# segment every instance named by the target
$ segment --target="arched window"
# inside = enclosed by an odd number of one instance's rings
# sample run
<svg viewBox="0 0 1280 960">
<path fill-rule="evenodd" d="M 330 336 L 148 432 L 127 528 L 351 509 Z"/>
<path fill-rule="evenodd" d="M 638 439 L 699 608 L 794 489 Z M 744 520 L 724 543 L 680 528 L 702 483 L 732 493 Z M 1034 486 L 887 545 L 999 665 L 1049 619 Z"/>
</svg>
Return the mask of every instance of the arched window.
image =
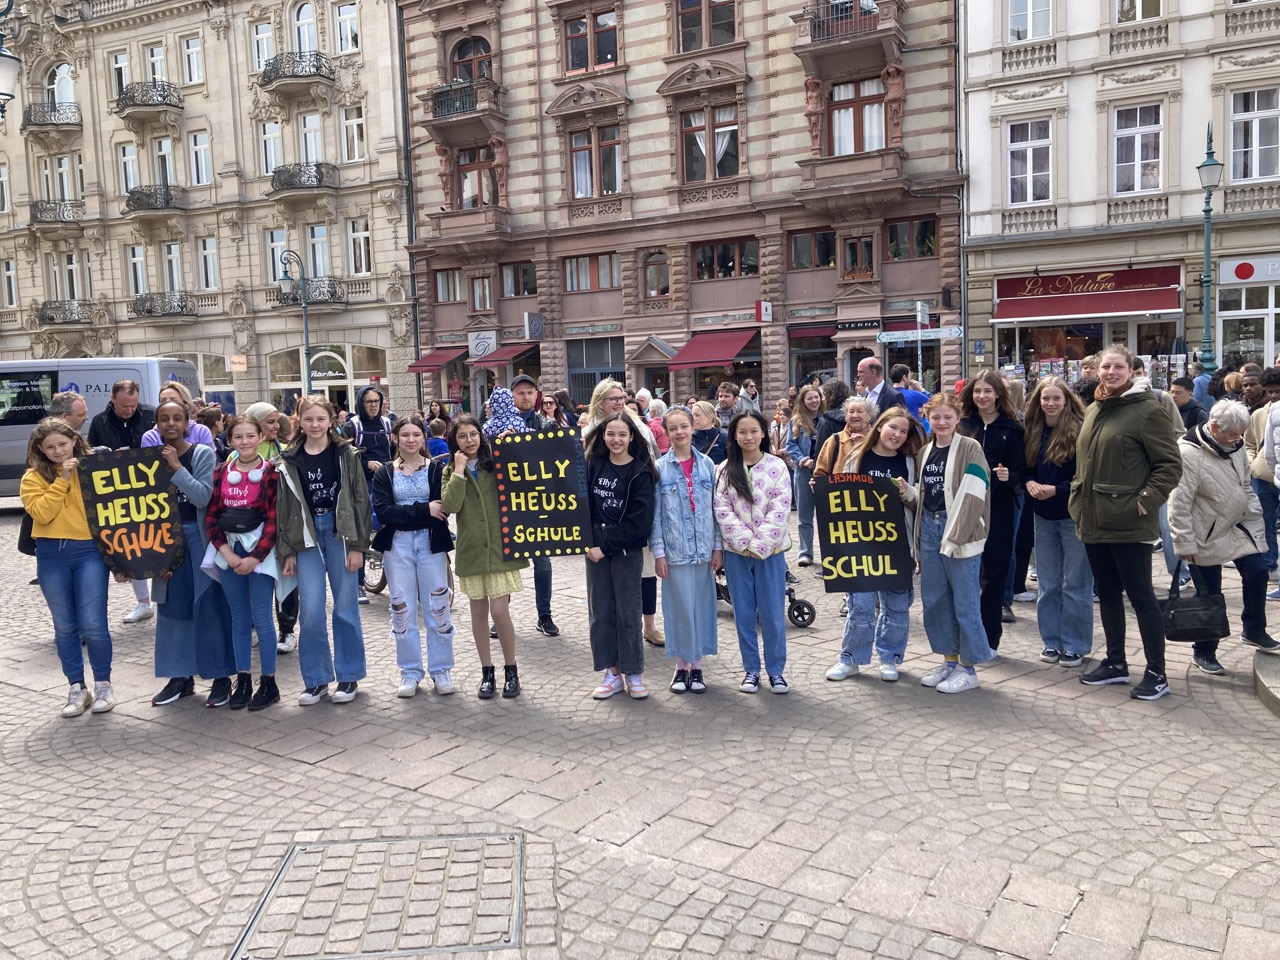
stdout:
<svg viewBox="0 0 1280 960">
<path fill-rule="evenodd" d="M 76 99 L 72 77 L 72 69 L 69 63 L 61 63 L 50 69 L 46 76 L 45 87 L 46 101 L 51 104 L 64 103 L 74 103 Z"/>
<path fill-rule="evenodd" d="M 311 2 L 304 2 L 297 7 L 294 16 L 294 30 L 295 48 L 297 52 L 313 52 L 318 49 L 315 7 Z"/>
<path fill-rule="evenodd" d="M 655 252 L 647 255 L 644 259 L 645 298 L 661 298 L 669 295 L 669 267 L 668 258 L 665 252 Z"/>
<path fill-rule="evenodd" d="M 477 37 L 468 37 L 461 42 L 454 53 L 454 79 L 460 81 L 473 81 L 479 79 L 487 79 L 491 76 L 492 60 L 490 43 L 483 38 Z"/>
</svg>

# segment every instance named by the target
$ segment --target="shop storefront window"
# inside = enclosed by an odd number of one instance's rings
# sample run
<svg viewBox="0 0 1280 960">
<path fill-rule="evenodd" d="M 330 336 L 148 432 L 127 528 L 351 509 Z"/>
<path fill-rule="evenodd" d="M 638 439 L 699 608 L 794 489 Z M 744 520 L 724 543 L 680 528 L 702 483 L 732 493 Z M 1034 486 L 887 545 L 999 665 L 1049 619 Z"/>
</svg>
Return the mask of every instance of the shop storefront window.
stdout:
<svg viewBox="0 0 1280 960">
<path fill-rule="evenodd" d="M 1221 321 L 1222 337 L 1221 360 L 1224 365 L 1240 365 L 1247 362 L 1258 362 L 1263 358 L 1266 347 L 1265 335 L 1266 317 L 1257 315 L 1223 317 Z"/>
<path fill-rule="evenodd" d="M 1060 375 L 1073 382 L 1079 377 L 1079 361 L 1096 352 L 1104 345 L 1104 325 L 1100 322 L 1089 324 L 1057 324 L 1029 327 L 1010 326 L 997 328 L 995 335 L 996 368 L 1006 375 L 1033 382 L 1043 375 Z"/>
<path fill-rule="evenodd" d="M 896 341 L 887 345 L 884 360 L 886 375 L 894 365 L 903 364 L 910 368 L 914 378 L 920 381 L 927 392 L 933 392 L 938 388 L 941 366 L 941 345 L 936 341 L 927 341 L 920 345 L 919 355 L 917 351 L 917 344 L 913 341 Z"/>
<path fill-rule="evenodd" d="M 376 380 L 380 390 L 390 399 L 387 383 L 386 351 L 361 345 L 323 344 L 311 348 L 310 383 L 312 393 L 325 396 L 340 409 L 351 410 L 358 391 Z M 302 349 L 291 349 L 271 354 L 268 358 L 271 401 L 278 409 L 292 413 L 303 390 Z"/>
<path fill-rule="evenodd" d="M 790 385 L 797 385 L 807 382 L 816 374 L 824 381 L 837 375 L 837 352 L 831 337 L 815 336 L 813 337 L 795 337 L 790 340 L 792 361 L 791 366 Z"/>
</svg>

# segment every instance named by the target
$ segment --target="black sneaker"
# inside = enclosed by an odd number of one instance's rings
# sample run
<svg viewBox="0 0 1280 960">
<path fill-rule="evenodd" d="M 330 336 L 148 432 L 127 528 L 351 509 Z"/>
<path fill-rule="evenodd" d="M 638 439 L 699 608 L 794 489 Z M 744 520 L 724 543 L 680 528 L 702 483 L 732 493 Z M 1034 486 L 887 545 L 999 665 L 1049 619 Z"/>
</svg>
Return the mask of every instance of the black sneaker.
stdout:
<svg viewBox="0 0 1280 960">
<path fill-rule="evenodd" d="M 218 678 L 213 681 L 205 706 L 209 708 L 216 708 L 226 706 L 230 700 L 231 692 L 231 682 L 229 678 Z"/>
<path fill-rule="evenodd" d="M 1002 605 L 1001 623 L 1012 623 L 1016 622 L 1016 617 L 1012 609 L 1011 605 Z"/>
<path fill-rule="evenodd" d="M 758 692 L 760 683 L 760 676 L 758 672 L 749 671 L 746 672 L 743 680 L 740 685 L 740 691 L 753 694 Z"/>
<path fill-rule="evenodd" d="M 770 684 L 771 692 L 775 694 L 787 694 L 790 688 L 783 675 L 769 675 L 768 679 Z"/>
<path fill-rule="evenodd" d="M 1148 701 L 1156 700 L 1170 694 L 1170 689 L 1165 676 L 1146 670 L 1141 682 L 1130 691 L 1130 698 Z"/>
<path fill-rule="evenodd" d="M 247 706 L 253 693 L 253 687 L 251 674 L 241 671 L 237 676 L 233 692 L 231 693 L 228 706 L 233 710 L 243 709 Z"/>
<path fill-rule="evenodd" d="M 190 677 L 183 678 L 171 678 L 160 692 L 151 701 L 153 706 L 157 706 L 170 704 L 182 698 L 194 695 L 194 680 Z"/>
<path fill-rule="evenodd" d="M 1215 676 L 1220 676 L 1225 675 L 1226 671 L 1214 655 L 1205 653 L 1197 652 L 1193 654 L 1193 660 L 1196 666 L 1204 673 Z"/>
<path fill-rule="evenodd" d="M 496 684 L 495 679 L 495 668 L 492 666 L 482 667 L 482 679 L 478 691 L 478 698 L 485 700 L 490 699 L 494 697 Z"/>
<path fill-rule="evenodd" d="M 1130 677 L 1128 667 L 1124 664 L 1115 664 L 1104 659 L 1097 667 L 1080 678 L 1082 684 L 1093 686 L 1116 684 L 1130 684 Z"/>
<path fill-rule="evenodd" d="M 785 572 L 785 582 L 789 585 L 796 585 L 800 583 L 800 580 L 787 568 Z"/>
<path fill-rule="evenodd" d="M 353 701 L 357 692 L 358 686 L 357 682 L 351 681 L 339 683 L 331 697 L 332 703 L 347 703 Z"/>
<path fill-rule="evenodd" d="M 539 617 L 536 628 L 539 633 L 549 637 L 555 637 L 560 634 L 560 630 L 549 615 L 544 617 Z"/>
<path fill-rule="evenodd" d="M 265 675 L 260 677 L 258 686 L 248 704 L 248 710 L 252 712 L 264 709 L 280 700 L 280 693 L 274 677 Z"/>
<path fill-rule="evenodd" d="M 688 671 L 683 669 L 679 669 L 675 671 L 670 687 L 671 692 L 681 694 L 689 691 L 689 678 Z"/>
<path fill-rule="evenodd" d="M 688 681 L 688 687 L 691 692 L 698 694 L 705 693 L 707 688 L 704 681 L 702 669 L 690 669 Z"/>
<path fill-rule="evenodd" d="M 1059 666 L 1071 668 L 1080 666 L 1084 658 L 1081 654 L 1064 652 L 1059 654 L 1057 662 Z"/>
<path fill-rule="evenodd" d="M 1061 658 L 1061 652 L 1047 647 L 1041 653 L 1039 658 L 1042 663 L 1055 664 L 1059 662 Z"/>
<path fill-rule="evenodd" d="M 504 683 L 502 691 L 502 697 L 508 699 L 516 697 L 520 695 L 521 689 L 518 674 L 517 666 L 513 665 L 504 665 Z"/>
<path fill-rule="evenodd" d="M 1280 643 L 1268 635 L 1264 633 L 1259 637 L 1242 636 L 1241 641 L 1245 644 L 1267 653 L 1280 653 Z"/>
<path fill-rule="evenodd" d="M 496 625 L 491 625 L 489 632 L 490 639 L 498 639 L 498 633 Z"/>
</svg>

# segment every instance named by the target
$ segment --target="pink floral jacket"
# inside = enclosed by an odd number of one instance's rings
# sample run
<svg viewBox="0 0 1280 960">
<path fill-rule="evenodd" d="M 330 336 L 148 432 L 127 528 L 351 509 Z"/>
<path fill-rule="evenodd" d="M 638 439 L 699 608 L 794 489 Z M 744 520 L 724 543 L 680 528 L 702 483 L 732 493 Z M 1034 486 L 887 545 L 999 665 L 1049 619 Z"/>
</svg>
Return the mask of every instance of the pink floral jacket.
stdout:
<svg viewBox="0 0 1280 960">
<path fill-rule="evenodd" d="M 791 478 L 785 463 L 777 457 L 767 453 L 749 472 L 754 497 L 751 502 L 744 501 L 736 490 L 729 486 L 724 477 L 724 463 L 718 468 L 714 494 L 714 513 L 721 532 L 724 549 L 737 554 L 765 558 L 790 548 L 789 519 L 791 500 Z"/>
</svg>

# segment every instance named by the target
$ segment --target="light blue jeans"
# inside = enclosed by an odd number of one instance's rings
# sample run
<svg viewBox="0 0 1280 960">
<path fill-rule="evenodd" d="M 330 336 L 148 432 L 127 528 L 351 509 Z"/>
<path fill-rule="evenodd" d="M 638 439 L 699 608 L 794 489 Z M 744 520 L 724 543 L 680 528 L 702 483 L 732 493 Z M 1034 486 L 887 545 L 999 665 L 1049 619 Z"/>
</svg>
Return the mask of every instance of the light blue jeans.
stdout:
<svg viewBox="0 0 1280 960">
<path fill-rule="evenodd" d="M 1079 542 L 1073 519 L 1049 520 L 1037 514 L 1034 520 L 1038 582 L 1037 615 L 1038 626 L 1045 648 L 1062 653 L 1085 656 L 1091 652 L 1093 644 L 1093 574 L 1084 545 Z"/>
<path fill-rule="evenodd" d="M 426 628 L 427 670 L 433 674 L 452 669 L 454 665 L 453 632 L 450 608 L 452 594 L 448 582 L 448 553 L 432 553 L 430 547 L 430 530 L 396 531 L 391 549 L 383 553 L 383 567 L 387 578 L 390 601 L 392 635 L 396 645 L 397 662 L 402 680 L 417 682 L 424 679 L 422 644 L 419 628 L 419 610 Z"/>
<path fill-rule="evenodd" d="M 994 655 L 988 643 L 979 605 L 982 554 L 960 560 L 946 557 L 939 552 L 947 519 L 945 511 L 933 513 L 922 510 L 918 516 L 921 525 L 919 558 L 921 566 L 921 592 L 924 624 L 931 649 L 936 653 L 959 658 L 963 664 L 972 665 L 990 660 Z"/>
<path fill-rule="evenodd" d="M 763 646 L 765 671 L 770 676 L 783 676 L 786 663 L 786 608 L 785 557 L 781 552 L 764 559 L 754 559 L 726 551 L 723 555 L 744 671 L 751 673 L 761 673 L 760 646 L 757 641 L 756 624 L 758 619 Z"/>
<path fill-rule="evenodd" d="M 299 662 L 304 684 L 308 689 L 334 682 L 357 682 L 366 676 L 365 649 L 357 601 L 357 573 L 346 570 L 346 543 L 336 535 L 334 515 L 329 513 L 314 517 L 318 546 L 302 550 L 296 557 L 299 600 Z M 333 594 L 332 630 L 333 644 L 331 652 L 326 621 L 326 575 Z"/>
<path fill-rule="evenodd" d="M 56 648 L 66 680 L 72 684 L 85 682 L 82 640 L 89 656 L 95 682 L 109 682 L 111 678 L 112 644 L 107 618 L 107 595 L 109 572 L 94 541 L 39 538 L 36 542 L 37 576 L 52 617 Z"/>
<path fill-rule="evenodd" d="M 226 570 L 221 571 L 219 581 L 228 605 L 231 621 L 231 638 L 237 672 L 250 673 L 252 669 L 252 631 L 257 630 L 262 674 L 272 676 L 276 673 L 277 638 L 274 608 L 275 578 L 257 571 L 244 576 Z M 233 548 L 238 556 L 247 556 L 247 551 L 238 546 Z"/>
<path fill-rule="evenodd" d="M 896 664 L 902 663 L 908 640 L 908 614 L 914 595 L 913 589 L 902 591 L 853 592 L 847 593 L 848 613 L 844 627 L 840 660 L 847 664 L 865 665 L 870 663 L 873 641 L 880 661 Z M 879 616 L 874 612 L 878 599 L 880 610 Z"/>
<path fill-rule="evenodd" d="M 794 480 L 798 513 L 799 557 L 813 559 L 814 523 L 815 509 L 814 496 L 809 485 L 813 475 L 812 468 L 796 468 Z"/>
</svg>

